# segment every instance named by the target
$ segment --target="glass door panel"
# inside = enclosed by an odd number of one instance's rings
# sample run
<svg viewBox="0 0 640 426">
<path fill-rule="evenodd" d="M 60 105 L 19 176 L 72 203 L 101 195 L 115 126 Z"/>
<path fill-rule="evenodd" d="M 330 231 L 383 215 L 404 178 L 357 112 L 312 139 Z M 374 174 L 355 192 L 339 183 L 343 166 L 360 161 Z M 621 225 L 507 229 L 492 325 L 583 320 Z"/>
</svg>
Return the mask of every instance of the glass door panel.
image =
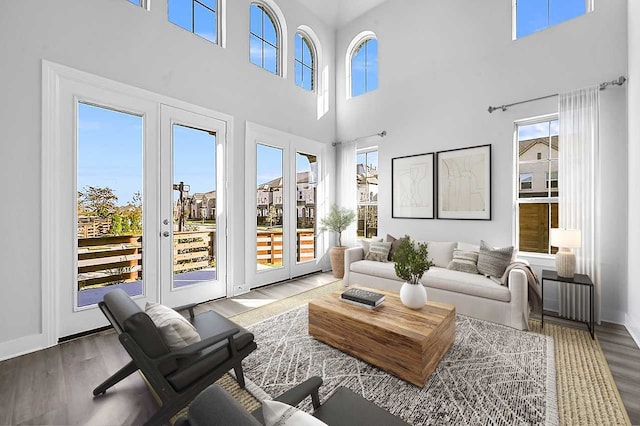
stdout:
<svg viewBox="0 0 640 426">
<path fill-rule="evenodd" d="M 216 206 L 216 136 L 214 132 L 199 129 L 173 123 L 173 172 L 174 182 L 172 186 L 173 192 L 173 263 L 172 288 L 179 288 L 204 282 L 216 280 Z"/>
<path fill-rule="evenodd" d="M 285 267 L 283 252 L 283 239 L 285 207 L 285 192 L 283 166 L 283 149 L 258 143 L 256 147 L 256 176 L 257 180 L 256 201 L 256 267 L 258 271 Z"/>
<path fill-rule="evenodd" d="M 107 292 L 120 287 L 131 296 L 143 295 L 143 200 L 142 196 L 143 180 L 143 120 L 140 116 L 78 101 L 77 108 L 77 270 L 76 308 L 85 308 L 97 304 Z"/>
<path fill-rule="evenodd" d="M 318 160 L 316 155 L 297 152 L 296 159 L 296 263 L 302 263 L 316 260 L 316 207 L 318 164 Z"/>
</svg>

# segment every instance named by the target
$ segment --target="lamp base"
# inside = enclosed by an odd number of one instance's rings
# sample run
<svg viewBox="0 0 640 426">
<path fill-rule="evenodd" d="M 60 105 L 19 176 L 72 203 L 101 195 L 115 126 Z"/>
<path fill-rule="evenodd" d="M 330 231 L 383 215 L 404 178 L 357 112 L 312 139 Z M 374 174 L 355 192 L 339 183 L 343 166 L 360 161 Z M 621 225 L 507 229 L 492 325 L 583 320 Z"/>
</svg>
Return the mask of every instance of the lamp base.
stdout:
<svg viewBox="0 0 640 426">
<path fill-rule="evenodd" d="M 566 278 L 573 278 L 575 271 L 575 255 L 567 249 L 562 249 L 556 253 L 556 271 L 558 276 Z"/>
</svg>

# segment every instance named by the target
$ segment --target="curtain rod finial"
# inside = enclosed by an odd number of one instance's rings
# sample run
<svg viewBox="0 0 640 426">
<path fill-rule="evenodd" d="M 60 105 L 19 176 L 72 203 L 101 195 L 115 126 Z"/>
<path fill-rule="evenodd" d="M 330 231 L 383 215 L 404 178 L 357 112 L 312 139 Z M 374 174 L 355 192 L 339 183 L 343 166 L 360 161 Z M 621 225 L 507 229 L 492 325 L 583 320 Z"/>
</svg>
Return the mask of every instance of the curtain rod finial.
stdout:
<svg viewBox="0 0 640 426">
<path fill-rule="evenodd" d="M 381 132 L 377 134 L 381 137 L 385 137 L 387 134 L 386 130 L 384 130 Z"/>
</svg>

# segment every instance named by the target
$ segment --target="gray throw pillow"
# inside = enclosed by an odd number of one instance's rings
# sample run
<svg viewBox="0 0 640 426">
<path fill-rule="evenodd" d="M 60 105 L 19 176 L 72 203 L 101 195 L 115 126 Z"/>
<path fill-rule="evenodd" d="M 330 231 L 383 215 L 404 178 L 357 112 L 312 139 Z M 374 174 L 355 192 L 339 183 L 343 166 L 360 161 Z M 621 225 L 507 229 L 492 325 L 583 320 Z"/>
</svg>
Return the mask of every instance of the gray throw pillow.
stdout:
<svg viewBox="0 0 640 426">
<path fill-rule="evenodd" d="M 400 243 L 403 239 L 409 239 L 409 237 L 408 236 L 402 237 L 398 239 L 387 233 L 385 241 L 391 243 L 391 247 L 389 252 L 388 259 L 389 261 L 393 261 L 393 256 L 398 247 Z"/>
<path fill-rule="evenodd" d="M 501 278 L 511 261 L 514 249 L 513 246 L 501 248 L 491 248 L 485 241 L 481 241 L 477 267 L 478 271 L 482 274 L 498 278 Z"/>
<path fill-rule="evenodd" d="M 370 248 L 369 252 L 366 257 L 366 260 L 369 260 L 381 262 L 388 262 L 388 258 L 389 252 L 391 248 L 392 242 L 370 242 Z"/>
<path fill-rule="evenodd" d="M 447 267 L 448 269 L 463 272 L 474 274 L 478 274 L 478 270 L 477 265 L 478 261 L 479 253 L 474 251 L 467 251 L 455 249 L 453 252 L 453 259 L 449 263 Z"/>
</svg>

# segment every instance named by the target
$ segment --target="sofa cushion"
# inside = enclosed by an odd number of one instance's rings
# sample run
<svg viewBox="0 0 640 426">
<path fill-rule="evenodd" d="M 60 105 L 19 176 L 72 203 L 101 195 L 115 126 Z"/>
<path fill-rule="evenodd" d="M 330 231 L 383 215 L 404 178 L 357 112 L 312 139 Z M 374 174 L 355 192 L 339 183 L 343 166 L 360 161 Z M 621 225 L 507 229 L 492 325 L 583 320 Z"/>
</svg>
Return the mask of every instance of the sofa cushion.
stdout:
<svg viewBox="0 0 640 426">
<path fill-rule="evenodd" d="M 380 237 L 371 237 L 373 238 L 365 239 L 358 239 L 357 241 L 363 249 L 364 257 L 366 257 L 370 250 L 370 243 L 373 242 L 382 242 L 384 238 Z"/>
<path fill-rule="evenodd" d="M 429 294 L 428 288 L 436 288 L 453 292 L 466 294 L 483 298 L 507 302 L 510 301 L 511 295 L 508 288 L 500 285 L 489 278 L 476 274 L 472 274 L 451 270 L 444 268 L 433 267 L 426 273 L 420 281 L 427 287 L 427 295 Z"/>
<path fill-rule="evenodd" d="M 453 251 L 456 245 L 456 242 L 442 242 L 428 241 L 427 246 L 429 259 L 433 262 L 434 266 L 446 268 L 453 257 Z"/>
<path fill-rule="evenodd" d="M 474 251 L 467 251 L 456 249 L 454 249 L 453 254 L 453 259 L 448 263 L 447 269 L 474 274 L 478 274 L 477 264 L 479 253 Z"/>
<path fill-rule="evenodd" d="M 389 261 L 393 261 L 393 257 L 400 244 L 400 242 L 404 239 L 409 239 L 409 236 L 405 236 L 400 238 L 396 238 L 390 234 L 386 234 L 385 242 L 389 242 L 391 243 L 391 247 L 388 258 Z"/>
<path fill-rule="evenodd" d="M 370 242 L 370 248 L 369 252 L 364 259 L 371 260 L 379 262 L 388 262 L 388 258 L 392 243 L 390 242 Z"/>
<path fill-rule="evenodd" d="M 401 282 L 402 280 L 395 274 L 394 263 L 385 263 L 368 260 L 361 260 L 363 261 L 358 261 L 351 264 L 350 271 L 367 275 L 394 280 Z M 366 286 L 366 283 L 361 283 Z"/>
<path fill-rule="evenodd" d="M 512 259 L 514 250 L 513 246 L 501 248 L 491 248 L 483 239 L 481 242 L 478 260 L 478 271 L 483 274 L 499 278 L 501 278 Z"/>
</svg>

